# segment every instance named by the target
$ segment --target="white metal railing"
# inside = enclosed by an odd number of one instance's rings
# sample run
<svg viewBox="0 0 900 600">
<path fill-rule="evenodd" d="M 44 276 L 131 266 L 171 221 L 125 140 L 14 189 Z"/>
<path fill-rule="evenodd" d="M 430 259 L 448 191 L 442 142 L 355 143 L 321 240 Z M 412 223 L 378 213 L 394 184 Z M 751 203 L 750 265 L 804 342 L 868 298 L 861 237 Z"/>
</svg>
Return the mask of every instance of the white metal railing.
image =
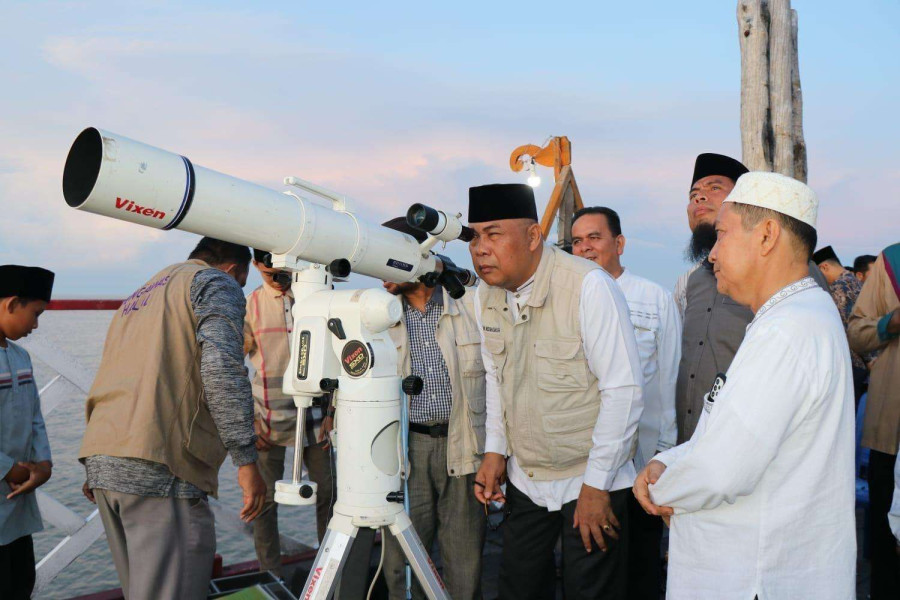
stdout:
<svg viewBox="0 0 900 600">
<path fill-rule="evenodd" d="M 35 588 L 32 597 L 38 597 L 62 571 L 88 549 L 104 532 L 101 520 L 96 509 L 85 519 L 45 492 L 37 489 L 36 494 L 42 519 L 67 535 L 37 563 Z M 38 358 L 58 374 L 40 390 L 42 412 L 45 418 L 74 392 L 83 401 L 87 397 L 93 378 L 92 374 L 69 354 L 36 337 L 17 341 L 33 356 Z M 210 506 L 218 526 L 252 537 L 252 525 L 242 521 L 238 514 L 210 497 Z M 280 534 L 282 553 L 293 554 L 308 551 L 312 548 L 285 534 Z"/>
</svg>

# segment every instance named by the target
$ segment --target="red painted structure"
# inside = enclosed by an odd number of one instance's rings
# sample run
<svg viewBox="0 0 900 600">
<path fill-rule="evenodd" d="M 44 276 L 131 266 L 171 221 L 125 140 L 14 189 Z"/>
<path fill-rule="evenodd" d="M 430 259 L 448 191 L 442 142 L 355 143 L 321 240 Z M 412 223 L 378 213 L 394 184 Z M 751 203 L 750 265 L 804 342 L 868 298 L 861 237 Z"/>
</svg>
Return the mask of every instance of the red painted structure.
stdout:
<svg viewBox="0 0 900 600">
<path fill-rule="evenodd" d="M 110 299 L 57 299 L 52 301 L 47 305 L 47 310 L 117 310 L 121 305 L 124 300 Z"/>
</svg>

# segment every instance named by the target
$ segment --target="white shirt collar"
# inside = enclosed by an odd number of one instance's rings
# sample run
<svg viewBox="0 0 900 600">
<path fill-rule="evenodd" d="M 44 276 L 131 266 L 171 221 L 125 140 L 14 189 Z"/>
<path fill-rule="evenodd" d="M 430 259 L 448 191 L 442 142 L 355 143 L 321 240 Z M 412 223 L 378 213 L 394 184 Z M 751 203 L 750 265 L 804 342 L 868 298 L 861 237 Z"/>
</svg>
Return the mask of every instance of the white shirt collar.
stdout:
<svg viewBox="0 0 900 600">
<path fill-rule="evenodd" d="M 513 310 L 513 315 L 516 319 L 520 310 L 527 302 L 534 287 L 535 275 L 533 275 L 524 283 L 518 287 L 516 291 L 506 291 L 506 297 L 508 306 Z"/>
<path fill-rule="evenodd" d="M 756 313 L 752 321 L 748 326 L 748 329 L 767 312 L 776 305 L 788 298 L 800 292 L 818 287 L 818 285 L 812 277 L 807 276 L 786 286 L 774 294 Z"/>
</svg>

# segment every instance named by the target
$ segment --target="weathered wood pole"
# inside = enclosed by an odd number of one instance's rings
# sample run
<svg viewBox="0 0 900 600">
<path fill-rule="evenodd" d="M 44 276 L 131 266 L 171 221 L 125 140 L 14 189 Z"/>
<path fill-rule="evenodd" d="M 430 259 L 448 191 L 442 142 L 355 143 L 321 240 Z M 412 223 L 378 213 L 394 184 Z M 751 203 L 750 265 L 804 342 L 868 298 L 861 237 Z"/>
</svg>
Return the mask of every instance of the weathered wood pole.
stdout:
<svg viewBox="0 0 900 600">
<path fill-rule="evenodd" d="M 770 17 L 769 34 L 769 73 L 770 115 L 774 149 L 772 165 L 775 172 L 794 177 L 794 151 L 792 118 L 793 110 L 792 85 L 793 45 L 791 31 L 790 0 L 769 0 L 768 5 Z"/>
<path fill-rule="evenodd" d="M 773 171 L 796 178 L 805 182 L 807 178 L 807 156 L 802 123 L 802 94 L 799 71 L 797 13 L 790 8 L 790 0 L 739 0 L 737 10 L 741 56 L 741 131 L 743 163 L 752 170 Z"/>
<path fill-rule="evenodd" d="M 799 67 L 798 40 L 798 18 L 796 10 L 791 10 L 792 56 L 792 131 L 794 166 L 793 177 L 805 183 L 807 182 L 807 156 L 805 140 L 803 130 L 803 119 L 802 92 L 800 80 Z"/>
<path fill-rule="evenodd" d="M 766 18 L 762 0 L 739 0 L 737 14 L 741 55 L 741 132 L 743 163 L 752 171 L 772 171 L 769 132 L 769 113 L 768 36 Z"/>
</svg>

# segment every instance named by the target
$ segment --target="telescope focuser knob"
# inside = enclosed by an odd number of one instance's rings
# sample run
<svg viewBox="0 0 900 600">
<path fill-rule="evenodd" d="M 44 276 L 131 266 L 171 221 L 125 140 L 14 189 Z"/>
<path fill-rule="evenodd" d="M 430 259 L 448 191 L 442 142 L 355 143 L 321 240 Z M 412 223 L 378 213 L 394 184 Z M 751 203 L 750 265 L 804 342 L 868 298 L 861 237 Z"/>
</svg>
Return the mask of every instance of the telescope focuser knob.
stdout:
<svg viewBox="0 0 900 600">
<path fill-rule="evenodd" d="M 291 273 L 287 271 L 277 271 L 273 276 L 273 281 L 278 285 L 284 287 L 290 287 L 292 283 L 293 278 Z"/>
<path fill-rule="evenodd" d="M 335 259 L 328 265 L 327 269 L 335 279 L 343 279 L 348 277 L 351 272 L 351 264 L 349 260 L 345 259 Z"/>
<path fill-rule="evenodd" d="M 401 491 L 391 492 L 387 494 L 386 499 L 389 502 L 404 503 L 404 493 L 401 489 Z"/>
<path fill-rule="evenodd" d="M 424 275 L 420 277 L 420 281 L 430 288 L 434 288 L 439 282 L 439 274 L 432 272 Z"/>
<path fill-rule="evenodd" d="M 402 389 L 406 395 L 417 395 L 422 393 L 424 386 L 423 380 L 417 376 L 412 375 L 405 378 L 402 382 Z"/>
<path fill-rule="evenodd" d="M 339 383 L 338 379 L 324 378 L 320 380 L 320 389 L 327 393 L 331 393 L 338 389 Z"/>
</svg>

